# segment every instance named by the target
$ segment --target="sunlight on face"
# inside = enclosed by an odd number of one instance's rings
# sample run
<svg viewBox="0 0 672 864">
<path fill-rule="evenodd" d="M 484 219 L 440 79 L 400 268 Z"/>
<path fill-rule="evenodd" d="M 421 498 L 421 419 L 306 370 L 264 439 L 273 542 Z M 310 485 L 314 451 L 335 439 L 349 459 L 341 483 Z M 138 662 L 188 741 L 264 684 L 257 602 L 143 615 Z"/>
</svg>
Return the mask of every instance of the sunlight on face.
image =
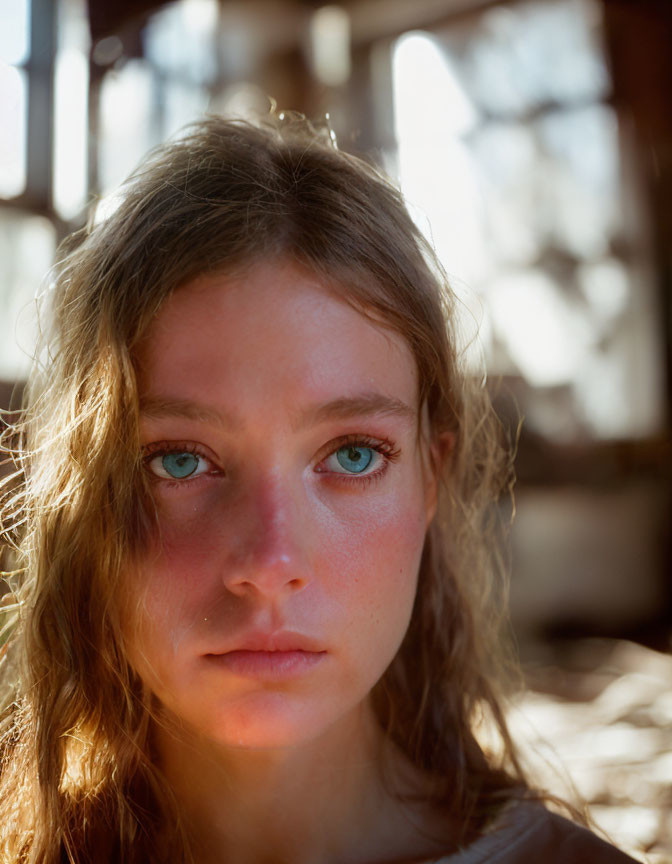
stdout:
<svg viewBox="0 0 672 864">
<path fill-rule="evenodd" d="M 168 713 L 205 738 L 233 747 L 288 747 L 312 739 L 355 713 L 396 654 L 410 620 L 424 538 L 434 505 L 434 491 L 423 470 L 423 448 L 418 444 L 417 375 L 413 357 L 403 338 L 377 325 L 320 285 L 316 278 L 292 264 L 269 263 L 255 267 L 242 276 L 203 276 L 172 294 L 151 326 L 138 356 L 142 445 L 159 517 L 159 528 L 150 547 L 129 569 L 125 628 L 131 662 Z"/>
</svg>

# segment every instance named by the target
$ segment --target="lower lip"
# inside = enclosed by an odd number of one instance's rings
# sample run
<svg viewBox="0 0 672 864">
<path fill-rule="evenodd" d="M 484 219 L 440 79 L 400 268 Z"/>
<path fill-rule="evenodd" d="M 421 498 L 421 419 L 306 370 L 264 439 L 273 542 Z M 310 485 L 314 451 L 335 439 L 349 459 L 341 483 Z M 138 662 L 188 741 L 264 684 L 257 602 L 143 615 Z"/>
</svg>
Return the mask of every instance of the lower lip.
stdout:
<svg viewBox="0 0 672 864">
<path fill-rule="evenodd" d="M 210 654 L 205 656 L 207 660 L 225 668 L 232 673 L 242 677 L 257 678 L 269 680 L 278 680 L 295 678 L 307 673 L 320 663 L 326 657 L 326 652 L 314 652 L 298 650 L 284 651 L 237 650 L 221 654 Z"/>
</svg>

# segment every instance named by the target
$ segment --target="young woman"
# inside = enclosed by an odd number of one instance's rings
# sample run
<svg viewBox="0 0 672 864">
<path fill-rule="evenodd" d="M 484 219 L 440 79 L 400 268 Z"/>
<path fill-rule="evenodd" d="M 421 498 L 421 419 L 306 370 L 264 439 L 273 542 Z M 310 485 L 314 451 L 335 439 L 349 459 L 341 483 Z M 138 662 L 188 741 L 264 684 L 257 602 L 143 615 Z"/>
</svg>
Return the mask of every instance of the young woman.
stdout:
<svg viewBox="0 0 672 864">
<path fill-rule="evenodd" d="M 504 591 L 492 536 L 493 504 L 510 479 L 510 467 L 487 397 L 459 371 L 452 295 L 395 190 L 365 164 L 338 151 L 329 140 L 292 118 L 258 126 L 212 118 L 156 152 L 130 180 L 116 213 L 69 242 L 50 285 L 48 353 L 30 382 L 24 414 L 4 435 L 18 469 L 3 491 L 3 536 L 13 555 L 2 662 L 0 857 L 1 862 L 181 862 L 251 864 L 406 864 L 413 862 L 617 862 L 630 860 L 586 830 L 548 812 L 525 780 L 507 732 L 498 685 L 498 634 Z"/>
</svg>

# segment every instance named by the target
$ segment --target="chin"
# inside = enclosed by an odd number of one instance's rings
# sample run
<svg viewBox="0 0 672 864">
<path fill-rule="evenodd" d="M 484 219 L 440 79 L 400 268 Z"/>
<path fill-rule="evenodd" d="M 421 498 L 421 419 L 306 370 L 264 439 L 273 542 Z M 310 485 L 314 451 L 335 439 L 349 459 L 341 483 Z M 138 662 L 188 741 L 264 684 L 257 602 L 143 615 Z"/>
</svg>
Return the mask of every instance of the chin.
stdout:
<svg viewBox="0 0 672 864">
<path fill-rule="evenodd" d="M 197 717 L 191 721 L 200 731 L 202 736 L 221 747 L 248 750 L 265 750 L 297 747 L 317 739 L 337 722 L 338 717 L 331 716 L 324 705 L 308 705 L 287 694 L 275 692 L 267 692 L 250 695 L 232 704 L 214 710 L 206 722 L 198 722 Z"/>
</svg>

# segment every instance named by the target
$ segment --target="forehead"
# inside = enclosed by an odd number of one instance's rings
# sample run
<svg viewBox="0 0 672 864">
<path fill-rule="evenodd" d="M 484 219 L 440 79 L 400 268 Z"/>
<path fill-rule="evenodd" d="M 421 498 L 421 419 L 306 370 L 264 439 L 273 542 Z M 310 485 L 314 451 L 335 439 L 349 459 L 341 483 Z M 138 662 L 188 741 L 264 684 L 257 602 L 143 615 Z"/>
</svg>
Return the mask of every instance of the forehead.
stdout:
<svg viewBox="0 0 672 864">
<path fill-rule="evenodd" d="M 306 403 L 375 392 L 399 399 L 417 408 L 417 376 L 415 360 L 405 340 L 397 333 L 359 311 L 312 274 L 291 263 L 263 263 L 242 274 L 201 276 L 171 294 L 148 330 L 138 352 L 139 382 L 142 393 L 227 403 L 229 408 L 243 413 L 265 404 L 269 417 L 279 404 L 289 411 Z"/>
</svg>

